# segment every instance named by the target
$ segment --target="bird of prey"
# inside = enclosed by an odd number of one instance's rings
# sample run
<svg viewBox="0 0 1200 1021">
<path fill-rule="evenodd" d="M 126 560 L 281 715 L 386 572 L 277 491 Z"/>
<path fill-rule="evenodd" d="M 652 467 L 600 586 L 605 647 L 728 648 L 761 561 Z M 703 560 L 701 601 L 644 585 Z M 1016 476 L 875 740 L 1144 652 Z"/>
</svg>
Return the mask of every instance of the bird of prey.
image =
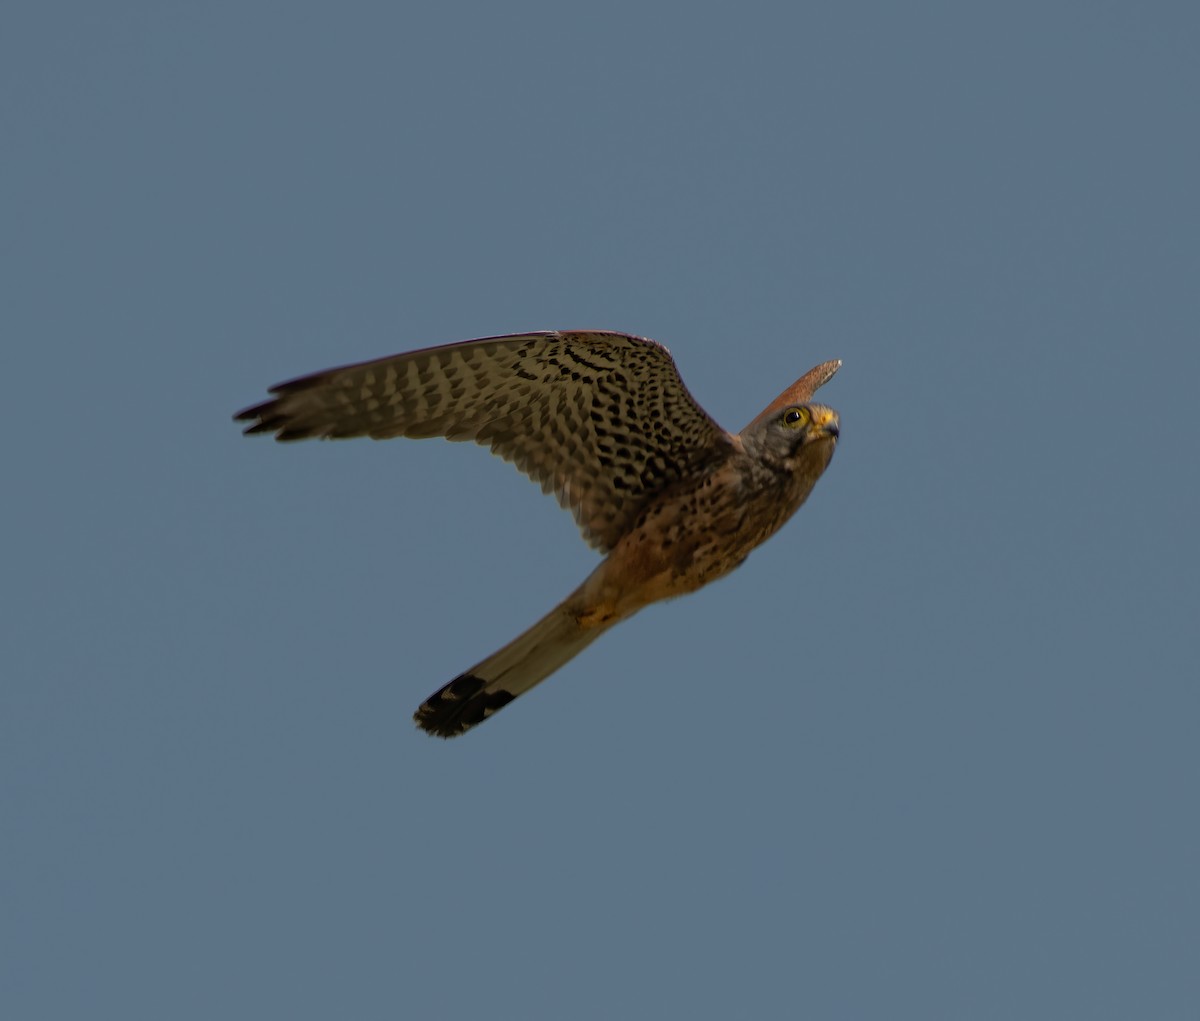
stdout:
<svg viewBox="0 0 1200 1021">
<path fill-rule="evenodd" d="M 684 386 L 668 349 L 654 341 L 617 332 L 554 331 L 492 337 L 429 348 L 323 371 L 273 386 L 271 399 L 236 413 L 247 434 L 274 433 L 277 440 L 410 437 L 476 441 L 516 466 L 573 513 L 586 541 L 607 556 L 576 590 L 527 631 L 432 694 L 415 712 L 414 721 L 430 734 L 449 738 L 474 727 L 557 670 L 612 626 L 651 603 L 689 593 L 733 570 L 800 507 L 831 460 L 839 434 L 838 414 L 810 398 L 841 366 L 840 360 L 818 364 L 778 396 L 739 434 L 726 433 L 699 405 Z"/>
</svg>

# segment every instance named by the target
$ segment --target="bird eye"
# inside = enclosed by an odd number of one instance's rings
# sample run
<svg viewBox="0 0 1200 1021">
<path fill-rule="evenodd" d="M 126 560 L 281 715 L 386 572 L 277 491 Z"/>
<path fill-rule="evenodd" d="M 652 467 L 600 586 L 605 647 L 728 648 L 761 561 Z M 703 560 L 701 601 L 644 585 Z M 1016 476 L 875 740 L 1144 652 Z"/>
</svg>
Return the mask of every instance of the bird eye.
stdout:
<svg viewBox="0 0 1200 1021">
<path fill-rule="evenodd" d="M 794 428 L 799 428 L 808 424 L 810 420 L 810 415 L 807 409 L 803 407 L 793 407 L 784 412 L 783 419 L 783 423 L 787 426 Z"/>
</svg>

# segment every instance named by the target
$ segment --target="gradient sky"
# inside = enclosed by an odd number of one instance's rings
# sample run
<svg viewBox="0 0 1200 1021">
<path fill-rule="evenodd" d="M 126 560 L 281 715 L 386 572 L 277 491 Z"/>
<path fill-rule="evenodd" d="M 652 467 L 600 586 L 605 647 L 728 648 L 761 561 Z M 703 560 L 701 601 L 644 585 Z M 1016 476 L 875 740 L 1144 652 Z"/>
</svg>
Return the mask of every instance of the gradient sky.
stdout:
<svg viewBox="0 0 1200 1021">
<path fill-rule="evenodd" d="M 1200 13 L 1186 3 L 342 3 L 10 3 L 0 17 L 0 315 L 6 439 L 0 734 L 0 1012 L 12 1019 L 461 1018 L 1182 1019 L 1200 1015 L 1200 498 L 1195 391 L 1200 372 Z M 448 744 L 414 731 L 409 716 L 425 695 L 533 623 L 596 563 L 568 516 L 509 467 L 471 446 L 431 442 L 277 444 L 243 438 L 229 416 L 284 378 L 350 361 L 483 335 L 578 326 L 638 332 L 669 345 L 692 393 L 735 431 L 814 362 L 845 359 L 822 398 L 843 416 L 838 456 L 799 515 L 735 574 L 691 598 L 646 610 L 481 729 Z"/>
</svg>

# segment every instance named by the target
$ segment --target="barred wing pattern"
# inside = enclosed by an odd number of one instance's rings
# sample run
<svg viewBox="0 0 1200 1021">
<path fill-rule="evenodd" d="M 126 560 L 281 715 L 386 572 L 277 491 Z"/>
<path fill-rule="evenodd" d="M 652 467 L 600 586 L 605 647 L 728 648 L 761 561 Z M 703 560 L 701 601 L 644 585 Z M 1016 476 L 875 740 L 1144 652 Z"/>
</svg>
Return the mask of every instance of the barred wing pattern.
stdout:
<svg viewBox="0 0 1200 1021">
<path fill-rule="evenodd" d="M 674 482 L 729 454 L 732 441 L 688 393 L 666 348 L 650 340 L 614 332 L 541 332 L 481 339 L 421 350 L 320 372 L 272 387 L 273 399 L 240 412 L 236 418 L 251 423 L 245 433 L 275 432 L 277 441 L 364 436 L 375 438 L 443 436 L 454 441 L 472 440 L 488 447 L 556 496 L 562 506 L 572 511 L 587 542 L 607 553 L 630 528 L 649 498 Z"/>
</svg>

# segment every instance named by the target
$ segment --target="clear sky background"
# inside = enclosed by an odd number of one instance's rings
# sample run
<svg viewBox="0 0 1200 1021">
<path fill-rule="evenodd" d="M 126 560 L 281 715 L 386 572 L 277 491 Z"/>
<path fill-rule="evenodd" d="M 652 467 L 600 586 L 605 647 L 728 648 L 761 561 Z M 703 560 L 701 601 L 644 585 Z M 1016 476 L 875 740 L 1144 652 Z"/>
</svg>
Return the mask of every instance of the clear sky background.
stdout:
<svg viewBox="0 0 1200 1021">
<path fill-rule="evenodd" d="M 1193 1019 L 1200 1015 L 1200 515 L 1196 383 L 1200 375 L 1200 15 L 1191 3 L 218 3 L 9 3 L 0 17 L 0 320 L 5 430 L 0 711 L 0 1012 L 8 1019 L 445 1018 Z M 695 397 L 735 431 L 814 362 L 845 359 L 822 398 L 842 413 L 841 447 L 805 509 L 735 574 L 695 596 L 645 611 L 481 729 L 446 744 L 409 723 L 421 698 L 531 624 L 595 565 L 568 515 L 483 449 L 439 442 L 280 444 L 242 437 L 230 416 L 280 380 L 333 365 L 488 334 L 578 326 L 632 331 L 667 343 Z"/>
</svg>

